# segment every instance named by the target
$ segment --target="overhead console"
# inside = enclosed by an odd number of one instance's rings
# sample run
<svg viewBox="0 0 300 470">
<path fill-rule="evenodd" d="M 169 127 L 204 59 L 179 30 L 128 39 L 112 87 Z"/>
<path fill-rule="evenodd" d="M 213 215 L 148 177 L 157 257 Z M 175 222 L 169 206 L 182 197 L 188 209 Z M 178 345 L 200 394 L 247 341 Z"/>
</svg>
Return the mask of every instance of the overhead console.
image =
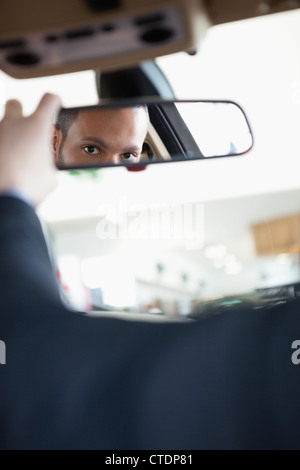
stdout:
<svg viewBox="0 0 300 470">
<path fill-rule="evenodd" d="M 146 60 L 152 60 L 160 56 L 182 51 L 193 51 L 210 25 L 202 0 L 63 0 L 42 1 L 38 0 L 12 0 L 0 3 L 0 69 L 16 78 L 29 78 L 92 69 L 111 70 L 117 68 L 128 67 Z"/>
</svg>

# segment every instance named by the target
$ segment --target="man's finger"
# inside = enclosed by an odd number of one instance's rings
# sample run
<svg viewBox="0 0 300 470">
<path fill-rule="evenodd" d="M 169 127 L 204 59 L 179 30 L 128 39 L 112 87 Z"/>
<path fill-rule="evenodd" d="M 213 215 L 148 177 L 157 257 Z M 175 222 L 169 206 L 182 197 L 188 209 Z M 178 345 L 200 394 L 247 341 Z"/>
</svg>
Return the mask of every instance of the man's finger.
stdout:
<svg viewBox="0 0 300 470">
<path fill-rule="evenodd" d="M 15 118 L 22 118 L 23 116 L 21 103 L 17 100 L 11 99 L 6 102 L 5 109 L 5 113 L 4 117 Z"/>
<path fill-rule="evenodd" d="M 59 97 L 58 96 L 53 94 L 47 93 L 42 98 L 36 110 L 33 114 L 33 116 L 36 116 L 39 121 L 42 120 L 48 121 L 52 119 L 59 110 L 62 105 Z"/>
</svg>

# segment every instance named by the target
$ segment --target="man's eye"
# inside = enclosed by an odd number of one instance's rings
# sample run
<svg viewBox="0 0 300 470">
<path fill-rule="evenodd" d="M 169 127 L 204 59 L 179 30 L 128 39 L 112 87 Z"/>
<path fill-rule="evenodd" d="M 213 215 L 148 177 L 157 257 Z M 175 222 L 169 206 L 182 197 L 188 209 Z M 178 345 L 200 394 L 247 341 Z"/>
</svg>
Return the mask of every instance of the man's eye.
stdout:
<svg viewBox="0 0 300 470">
<path fill-rule="evenodd" d="M 99 149 L 97 147 L 93 146 L 86 146 L 82 148 L 84 149 L 84 151 L 90 155 L 98 155 L 99 153 Z"/>
<path fill-rule="evenodd" d="M 122 158 L 125 160 L 132 160 L 137 158 L 137 155 L 136 155 L 132 153 L 124 153 L 123 155 L 122 153 Z"/>
</svg>

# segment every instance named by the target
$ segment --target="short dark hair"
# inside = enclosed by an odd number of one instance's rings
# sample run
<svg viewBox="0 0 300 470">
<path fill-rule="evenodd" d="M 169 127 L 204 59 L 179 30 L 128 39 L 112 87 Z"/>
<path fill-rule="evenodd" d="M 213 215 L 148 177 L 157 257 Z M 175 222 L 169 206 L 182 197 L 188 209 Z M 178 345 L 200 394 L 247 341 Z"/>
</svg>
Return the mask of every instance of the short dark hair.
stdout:
<svg viewBox="0 0 300 470">
<path fill-rule="evenodd" d="M 58 128 L 61 132 L 64 140 L 66 139 L 69 129 L 72 124 L 76 118 L 77 118 L 80 111 L 78 110 L 70 110 L 64 109 L 62 108 L 57 115 L 55 123 Z"/>
</svg>

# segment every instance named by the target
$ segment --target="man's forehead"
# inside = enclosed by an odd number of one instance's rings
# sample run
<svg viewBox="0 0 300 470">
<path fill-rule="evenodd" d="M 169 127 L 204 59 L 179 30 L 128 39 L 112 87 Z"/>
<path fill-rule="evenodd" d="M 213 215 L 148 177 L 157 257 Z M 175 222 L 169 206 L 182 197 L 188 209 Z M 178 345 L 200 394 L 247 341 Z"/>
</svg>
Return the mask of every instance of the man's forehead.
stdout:
<svg viewBox="0 0 300 470">
<path fill-rule="evenodd" d="M 107 108 L 92 110 L 81 110 L 73 123 L 77 131 L 81 130 L 82 131 L 87 132 L 90 130 L 95 129 L 100 125 L 109 132 L 111 130 L 119 134 L 124 130 L 136 132 L 148 130 L 149 120 L 146 110 L 142 107 L 131 107 L 127 108 Z"/>
</svg>

